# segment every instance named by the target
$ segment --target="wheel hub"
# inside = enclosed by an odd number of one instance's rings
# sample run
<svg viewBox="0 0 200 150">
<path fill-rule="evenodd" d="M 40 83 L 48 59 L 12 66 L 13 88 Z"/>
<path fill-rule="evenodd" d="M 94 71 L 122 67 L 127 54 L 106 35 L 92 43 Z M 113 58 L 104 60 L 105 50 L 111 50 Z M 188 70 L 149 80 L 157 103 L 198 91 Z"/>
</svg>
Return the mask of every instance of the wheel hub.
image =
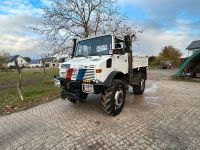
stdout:
<svg viewBox="0 0 200 150">
<path fill-rule="evenodd" d="M 115 107 L 117 108 L 121 107 L 121 106 L 123 103 L 123 91 L 121 90 L 117 91 L 116 90 L 115 97 Z"/>
<path fill-rule="evenodd" d="M 143 91 L 145 84 L 144 83 L 145 81 L 146 80 L 142 79 L 140 85 L 141 83 L 141 88 Z"/>
</svg>

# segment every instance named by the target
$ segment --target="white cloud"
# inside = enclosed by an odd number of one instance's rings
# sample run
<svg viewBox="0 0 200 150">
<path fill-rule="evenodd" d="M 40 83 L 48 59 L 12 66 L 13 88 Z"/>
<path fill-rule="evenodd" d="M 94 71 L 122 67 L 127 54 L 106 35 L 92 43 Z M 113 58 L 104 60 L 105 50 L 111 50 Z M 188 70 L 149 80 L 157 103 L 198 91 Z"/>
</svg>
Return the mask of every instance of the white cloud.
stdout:
<svg viewBox="0 0 200 150">
<path fill-rule="evenodd" d="M 9 15 L 0 15 L 0 50 L 4 50 L 8 52 L 12 55 L 17 54 L 26 55 L 31 57 L 40 54 L 40 52 L 45 50 L 40 41 L 41 41 L 40 35 L 36 33 L 29 27 L 35 25 L 39 23 L 40 19 L 36 17 L 28 15 L 15 15 L 17 16 Z"/>
<path fill-rule="evenodd" d="M 144 18 L 136 21 L 144 30 L 143 34 L 139 35 L 139 45 L 135 45 L 134 49 L 136 54 L 151 55 L 157 55 L 161 50 L 164 46 L 171 45 L 181 50 L 183 56 L 187 56 L 187 51 L 185 50 L 188 45 L 194 40 L 200 39 L 200 18 L 199 14 L 200 12 L 199 8 L 200 4 L 200 1 L 196 0 L 185 1 L 181 0 L 160 0 L 162 1 L 154 0 L 147 1 L 143 0 L 118 0 L 119 5 L 124 8 L 127 6 L 132 7 L 132 9 L 138 8 L 136 9 L 139 10 L 138 14 L 140 13 L 144 14 Z"/>
<path fill-rule="evenodd" d="M 195 38 L 188 35 L 184 33 L 177 33 L 159 30 L 151 29 L 147 29 L 140 35 L 139 36 L 139 44 L 135 44 L 133 49 L 136 54 L 141 55 L 148 55 L 148 56 L 152 55 L 156 55 L 166 46 L 172 45 L 173 46 L 176 48 L 177 48 L 183 53 L 183 57 L 187 56 L 187 54 L 186 47 L 190 44 L 192 40 L 195 40 Z"/>
<path fill-rule="evenodd" d="M 192 40 L 200 39 L 199 33 L 200 29 L 200 23 L 199 12 L 200 1 L 196 0 L 185 1 L 179 0 L 164 0 L 160 1 L 156 0 L 147 1 L 143 0 L 119 0 L 118 2 L 124 10 L 128 6 L 132 6 L 132 9 L 137 8 L 142 11 L 145 16 L 142 20 L 135 20 L 134 15 L 131 19 L 135 21 L 144 31 L 139 37 L 139 45 L 134 45 L 134 53 L 142 55 L 154 55 L 158 54 L 163 47 L 167 45 L 172 45 L 177 48 L 181 49 L 185 57 L 188 53 L 184 50 Z M 4 1 L 0 1 L 0 11 L 6 12 L 4 15 L 0 15 L 0 50 L 4 49 L 13 54 L 18 54 L 25 55 L 33 57 L 38 56 L 46 50 L 44 45 L 41 44 L 41 40 L 40 36 L 32 31 L 29 27 L 40 23 L 40 18 L 42 14 L 42 10 L 34 6 L 27 0 L 8 0 Z M 41 0 L 42 3 L 47 6 L 51 6 L 51 2 L 47 0 Z"/>
<path fill-rule="evenodd" d="M 15 15 L 17 16 L 9 15 L 0 15 L 0 31 L 1 35 L 3 32 L 4 34 L 11 33 L 11 32 L 14 33 L 20 33 L 33 32 L 33 31 L 30 27 L 30 26 L 40 23 L 40 19 L 38 17 L 27 15 Z"/>
<path fill-rule="evenodd" d="M 40 35 L 34 32 L 31 28 L 31 26 L 34 26 L 40 23 L 41 19 L 40 18 L 42 10 L 34 7 L 28 0 L 17 0 L 13 1 L 1 1 L 0 4 L 0 10 L 4 12 L 3 14 L 0 14 L 0 50 L 4 50 L 8 52 L 12 55 L 19 54 L 24 56 L 35 57 L 39 56 L 43 52 L 45 52 L 45 48 L 41 41 Z"/>
<path fill-rule="evenodd" d="M 1 50 L 4 50 L 10 53 L 11 54 L 20 54 L 24 56 L 30 56 L 28 57 L 37 56 L 41 55 L 42 52 L 45 52 L 45 48 L 42 45 L 39 39 L 30 37 L 30 36 L 19 35 L 15 35 L 11 34 L 12 35 L 0 35 L 0 40 Z"/>
</svg>

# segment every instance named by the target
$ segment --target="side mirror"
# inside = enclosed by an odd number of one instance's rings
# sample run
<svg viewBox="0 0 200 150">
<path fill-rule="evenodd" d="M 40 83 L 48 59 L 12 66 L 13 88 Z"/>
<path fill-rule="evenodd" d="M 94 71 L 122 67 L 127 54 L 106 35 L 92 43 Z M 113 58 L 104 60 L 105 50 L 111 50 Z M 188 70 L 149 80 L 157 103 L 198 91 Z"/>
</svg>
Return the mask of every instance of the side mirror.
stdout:
<svg viewBox="0 0 200 150">
<path fill-rule="evenodd" d="M 121 49 L 122 47 L 122 45 L 118 43 L 119 44 L 115 44 L 115 48 L 117 49 Z"/>
<path fill-rule="evenodd" d="M 113 49 L 113 54 L 120 54 L 121 55 L 125 54 L 125 53 L 124 49 L 120 48 L 121 49 L 117 48 L 119 49 Z"/>
</svg>

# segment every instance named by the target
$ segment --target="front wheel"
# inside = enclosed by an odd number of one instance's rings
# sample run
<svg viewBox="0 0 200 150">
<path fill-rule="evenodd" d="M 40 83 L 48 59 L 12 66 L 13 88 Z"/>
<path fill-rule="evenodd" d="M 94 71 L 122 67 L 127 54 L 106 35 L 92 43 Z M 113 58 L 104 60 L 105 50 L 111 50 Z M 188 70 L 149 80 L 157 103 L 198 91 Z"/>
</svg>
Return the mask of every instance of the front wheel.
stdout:
<svg viewBox="0 0 200 150">
<path fill-rule="evenodd" d="M 102 93 L 101 100 L 101 104 L 102 108 L 106 114 L 114 116 L 118 115 L 121 112 L 125 102 L 126 94 L 126 86 L 124 82 L 120 80 L 116 79 L 114 79 L 112 83 L 111 87 L 105 89 Z"/>
<path fill-rule="evenodd" d="M 133 85 L 132 88 L 133 86 L 133 91 L 135 95 L 142 95 L 144 93 L 145 87 L 145 75 L 144 74 L 140 74 L 139 80 L 139 84 L 137 85 Z"/>
</svg>

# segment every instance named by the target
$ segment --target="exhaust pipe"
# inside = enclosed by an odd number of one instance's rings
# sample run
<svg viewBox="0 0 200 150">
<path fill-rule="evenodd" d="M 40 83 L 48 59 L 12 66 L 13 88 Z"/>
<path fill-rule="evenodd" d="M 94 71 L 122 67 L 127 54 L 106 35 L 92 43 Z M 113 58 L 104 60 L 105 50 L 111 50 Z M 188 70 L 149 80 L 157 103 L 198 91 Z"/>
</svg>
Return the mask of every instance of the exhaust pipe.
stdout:
<svg viewBox="0 0 200 150">
<path fill-rule="evenodd" d="M 128 67 L 129 81 L 129 85 L 132 85 L 133 81 L 133 71 L 132 66 L 133 62 L 132 51 L 132 40 L 135 35 L 127 35 L 124 37 L 125 45 L 125 52 L 129 53 L 128 54 Z"/>
<path fill-rule="evenodd" d="M 75 52 L 76 48 L 77 39 L 73 39 L 73 45 L 72 58 L 75 56 Z"/>
</svg>

